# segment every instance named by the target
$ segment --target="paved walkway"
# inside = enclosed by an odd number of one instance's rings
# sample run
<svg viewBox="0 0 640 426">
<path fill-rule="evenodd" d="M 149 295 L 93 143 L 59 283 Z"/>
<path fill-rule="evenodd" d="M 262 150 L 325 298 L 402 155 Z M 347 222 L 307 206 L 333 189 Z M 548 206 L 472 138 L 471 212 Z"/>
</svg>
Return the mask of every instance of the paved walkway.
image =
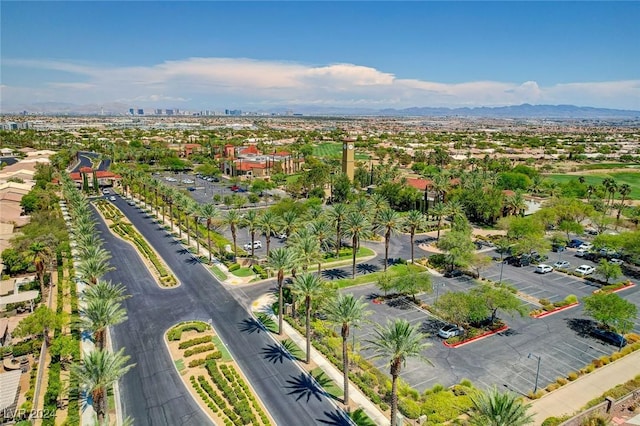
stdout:
<svg viewBox="0 0 640 426">
<path fill-rule="evenodd" d="M 349 386 L 349 393 L 351 401 L 363 409 L 366 414 L 379 426 L 386 426 L 390 424 L 390 420 L 381 412 L 379 408 L 366 397 L 357 387 L 350 383 Z M 330 362 L 319 352 L 312 346 L 311 349 L 311 360 L 317 365 L 342 389 L 343 373 Z M 306 338 L 284 320 L 284 332 L 299 348 L 306 348 Z M 265 312 L 268 310 L 260 308 L 272 303 L 274 296 L 269 294 L 264 296 L 253 303 L 253 309 L 260 311 Z"/>
<path fill-rule="evenodd" d="M 531 412 L 535 413 L 535 425 L 541 425 L 546 418 L 553 416 L 571 415 L 581 409 L 591 400 L 602 395 L 606 391 L 635 377 L 640 374 L 640 349 L 587 375 L 583 376 L 531 403 Z"/>
</svg>

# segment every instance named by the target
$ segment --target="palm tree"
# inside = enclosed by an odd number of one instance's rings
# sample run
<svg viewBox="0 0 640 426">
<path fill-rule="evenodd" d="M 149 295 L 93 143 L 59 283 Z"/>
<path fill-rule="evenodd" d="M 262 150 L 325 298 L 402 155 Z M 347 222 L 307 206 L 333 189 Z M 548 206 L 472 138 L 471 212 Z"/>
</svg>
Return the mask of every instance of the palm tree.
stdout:
<svg viewBox="0 0 640 426">
<path fill-rule="evenodd" d="M 630 194 L 632 189 L 631 189 L 630 185 L 626 184 L 622 184 L 619 189 L 619 192 L 621 196 L 621 202 L 620 202 L 617 214 L 617 220 L 619 220 L 621 215 L 621 212 L 624 207 L 624 204 L 626 200 L 626 197 Z"/>
<path fill-rule="evenodd" d="M 78 272 L 82 278 L 92 284 L 96 284 L 99 278 L 108 272 L 115 269 L 109 265 L 108 261 L 102 257 L 88 257 L 81 261 L 78 267 Z"/>
<path fill-rule="evenodd" d="M 35 266 L 36 272 L 37 277 L 40 285 L 40 293 L 42 298 L 44 298 L 44 279 L 46 267 L 50 253 L 49 249 L 42 241 L 36 241 L 31 243 L 29 247 L 29 252 L 33 254 L 33 261 Z"/>
<path fill-rule="evenodd" d="M 129 361 L 130 357 L 124 354 L 124 348 L 114 354 L 108 351 L 96 350 L 84 355 L 83 362 L 72 366 L 72 372 L 77 376 L 81 391 L 85 391 L 90 395 L 93 408 L 96 413 L 99 425 L 103 425 L 107 424 L 106 420 L 107 408 L 107 395 L 108 389 L 133 367 L 135 364 L 124 365 Z"/>
<path fill-rule="evenodd" d="M 396 319 L 394 322 L 388 321 L 386 327 L 377 326 L 375 330 L 375 339 L 367 342 L 371 345 L 367 348 L 373 350 L 376 357 L 384 357 L 389 359 L 390 373 L 392 377 L 391 402 L 391 426 L 395 426 L 398 406 L 397 387 L 397 382 L 401 369 L 402 365 L 406 363 L 406 359 L 410 357 L 422 357 L 420 353 L 430 345 L 422 341 L 422 335 L 417 326 L 413 326 L 407 321 L 403 319 Z"/>
<path fill-rule="evenodd" d="M 445 203 L 446 195 L 449 191 L 451 186 L 450 178 L 447 172 L 443 171 L 435 175 L 431 184 L 431 186 L 435 193 L 434 201 L 437 202 Z"/>
<path fill-rule="evenodd" d="M 126 289 L 122 284 L 118 283 L 114 284 L 109 280 L 102 280 L 94 285 L 85 287 L 82 294 L 82 298 L 87 301 L 94 300 L 109 300 L 115 302 L 120 302 L 132 296 L 126 294 Z"/>
<path fill-rule="evenodd" d="M 268 256 L 270 252 L 270 243 L 272 234 L 277 231 L 278 225 L 278 217 L 270 210 L 266 210 L 261 216 L 258 223 L 258 227 L 265 236 L 266 242 L 266 251 Z"/>
<path fill-rule="evenodd" d="M 485 392 L 479 392 L 471 396 L 471 401 L 473 405 L 469 420 L 472 425 L 483 426 L 522 426 L 534 423 L 533 415 L 526 412 L 531 406 L 523 404 L 521 398 L 514 394 L 510 393 L 501 393 L 494 387 Z"/>
<path fill-rule="evenodd" d="M 209 262 L 212 262 L 212 251 L 210 233 L 211 229 L 211 225 L 214 219 L 216 219 L 219 215 L 219 211 L 212 203 L 208 203 L 200 206 L 199 213 L 200 217 L 206 219 L 207 235 L 207 240 L 209 255 Z"/>
<path fill-rule="evenodd" d="M 411 210 L 405 218 L 404 224 L 405 228 L 409 231 L 410 235 L 411 255 L 411 262 L 414 263 L 414 239 L 416 231 L 423 228 L 426 222 L 425 217 L 420 211 L 415 210 Z"/>
<path fill-rule="evenodd" d="M 346 217 L 348 211 L 347 204 L 340 203 L 332 206 L 328 213 L 329 217 L 334 224 L 336 232 L 336 261 L 339 257 L 340 250 L 342 234 L 342 225 Z"/>
<path fill-rule="evenodd" d="M 189 198 L 185 198 L 185 207 L 184 205 L 185 213 L 185 219 L 187 227 L 187 245 L 190 246 L 190 235 L 189 220 L 189 216 L 194 216 L 194 225 L 195 237 L 197 244 L 197 252 L 199 256 L 200 249 L 199 251 L 198 229 L 199 205 L 195 201 Z"/>
<path fill-rule="evenodd" d="M 78 322 L 79 327 L 91 331 L 97 348 L 101 350 L 105 347 L 106 334 L 106 329 L 110 326 L 124 322 L 127 318 L 126 312 L 119 303 L 108 299 L 92 299 L 87 302 L 86 307 L 80 309 L 81 316 Z"/>
<path fill-rule="evenodd" d="M 320 248 L 323 253 L 330 251 L 331 243 L 330 236 L 332 232 L 331 224 L 327 220 L 325 217 L 321 217 L 309 223 L 308 226 L 309 231 L 318 241 Z M 319 262 L 323 260 L 325 256 L 321 256 Z M 318 266 L 320 272 L 321 267 L 320 262 Z"/>
<path fill-rule="evenodd" d="M 345 235 L 351 238 L 352 248 L 352 278 L 355 278 L 355 270 L 357 249 L 362 238 L 368 238 L 372 235 L 371 228 L 371 224 L 367 215 L 360 211 L 350 211 L 345 218 Z"/>
<path fill-rule="evenodd" d="M 304 274 L 296 277 L 291 288 L 292 293 L 297 296 L 304 298 L 305 306 L 306 330 L 306 364 L 310 363 L 311 339 L 311 327 L 310 323 L 311 319 L 311 313 L 312 301 L 319 297 L 325 292 L 324 283 L 322 279 L 316 275 L 312 274 Z"/>
<path fill-rule="evenodd" d="M 397 212 L 390 208 L 385 208 L 379 212 L 376 224 L 378 228 L 382 230 L 384 235 L 385 243 L 384 271 L 386 271 L 388 266 L 388 255 L 391 236 L 397 232 L 401 225 L 401 218 Z"/>
<path fill-rule="evenodd" d="M 277 271 L 278 299 L 279 333 L 281 336 L 283 333 L 283 295 L 284 273 L 287 270 L 291 269 L 294 265 L 295 259 L 290 249 L 285 247 L 281 248 L 276 248 L 268 253 L 267 258 L 266 265 L 272 269 Z"/>
<path fill-rule="evenodd" d="M 431 215 L 437 218 L 437 241 L 439 241 L 440 234 L 442 222 L 442 218 L 448 213 L 448 209 L 447 208 L 443 203 L 439 202 L 432 207 L 431 211 Z"/>
<path fill-rule="evenodd" d="M 254 248 L 255 234 L 258 228 L 260 218 L 260 214 L 258 210 L 252 209 L 246 212 L 241 221 L 240 224 L 241 227 L 246 227 L 248 228 L 251 240 L 251 256 L 254 257 Z"/>
<path fill-rule="evenodd" d="M 168 204 L 169 208 L 170 223 L 171 227 L 171 232 L 173 232 L 174 220 L 173 211 L 173 207 L 177 197 L 179 193 L 175 189 L 171 187 L 165 187 L 164 194 L 163 198 L 166 204 Z"/>
<path fill-rule="evenodd" d="M 291 239 L 289 239 L 289 244 L 297 260 L 302 266 L 302 270 L 306 273 L 310 264 L 321 263 L 322 255 L 319 242 L 316 237 L 310 234 L 303 235 L 297 234 L 293 234 Z"/>
<path fill-rule="evenodd" d="M 229 210 L 223 215 L 221 224 L 224 226 L 228 226 L 231 232 L 232 236 L 233 244 L 234 258 L 237 257 L 237 230 L 240 225 L 242 221 L 242 216 L 238 210 L 232 209 L 234 210 Z M 253 249 L 253 241 L 252 243 L 252 251 Z"/>
<path fill-rule="evenodd" d="M 284 212 L 280 218 L 278 223 L 280 232 L 288 236 L 290 236 L 296 232 L 300 225 L 300 219 L 295 210 L 289 210 Z"/>
<path fill-rule="evenodd" d="M 352 294 L 338 294 L 338 296 L 330 301 L 325 309 L 327 319 L 330 323 L 341 326 L 342 347 L 343 367 L 344 405 L 348 405 L 349 401 L 349 363 L 347 343 L 351 327 L 358 327 L 361 322 L 370 314 L 370 311 L 366 310 L 367 304 L 363 301 L 362 297 L 356 299 Z"/>
</svg>

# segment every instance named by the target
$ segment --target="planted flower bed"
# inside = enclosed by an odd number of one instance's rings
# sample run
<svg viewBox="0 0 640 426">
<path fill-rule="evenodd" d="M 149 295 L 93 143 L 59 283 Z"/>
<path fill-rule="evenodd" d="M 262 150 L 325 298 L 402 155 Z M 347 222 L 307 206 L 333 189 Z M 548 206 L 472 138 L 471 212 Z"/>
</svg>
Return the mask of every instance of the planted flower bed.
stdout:
<svg viewBox="0 0 640 426">
<path fill-rule="evenodd" d="M 579 305 L 578 301 L 577 296 L 573 295 L 568 295 L 565 299 L 551 303 L 548 299 L 540 299 L 539 302 L 543 307 L 539 309 L 532 310 L 529 315 L 534 318 L 540 318 L 548 316 L 552 314 L 566 310 L 574 307 Z"/>
<path fill-rule="evenodd" d="M 190 322 L 177 325 L 168 331 L 167 338 L 172 357 L 180 366 L 182 377 L 189 377 L 190 386 L 199 397 L 202 404 L 206 408 L 216 424 L 233 425 L 272 425 L 271 421 L 262 405 L 258 400 L 219 340 L 215 338 L 212 328 L 208 324 L 201 322 Z M 191 360 L 186 368 L 182 359 L 202 354 L 199 358 Z"/>
<path fill-rule="evenodd" d="M 110 225 L 110 229 L 115 233 L 134 244 L 139 252 L 151 263 L 159 276 L 161 285 L 168 287 L 172 287 L 176 285 L 177 281 L 175 277 L 167 268 L 150 246 L 131 224 L 119 221 L 123 216 L 116 207 L 110 203 L 100 200 L 103 202 L 97 201 L 96 205 L 104 216 L 114 221 L 114 223 Z M 119 216 L 114 215 L 111 210 L 117 210 Z"/>
</svg>

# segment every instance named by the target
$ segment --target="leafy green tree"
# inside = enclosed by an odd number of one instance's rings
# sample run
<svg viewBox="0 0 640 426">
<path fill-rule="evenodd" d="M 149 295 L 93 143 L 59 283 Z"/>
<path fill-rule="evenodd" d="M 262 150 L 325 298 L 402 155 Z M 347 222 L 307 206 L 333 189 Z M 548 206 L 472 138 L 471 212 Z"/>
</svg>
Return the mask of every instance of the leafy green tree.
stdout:
<svg viewBox="0 0 640 426">
<path fill-rule="evenodd" d="M 475 246 L 471 240 L 470 232 L 452 230 L 446 233 L 437 243 L 437 247 L 444 252 L 451 271 L 456 266 L 465 267 L 470 263 L 475 249 Z"/>
<path fill-rule="evenodd" d="M 53 339 L 50 350 L 52 358 L 58 358 L 63 365 L 69 365 L 72 360 L 80 355 L 80 346 L 78 341 L 72 335 L 58 335 Z"/>
<path fill-rule="evenodd" d="M 558 225 L 558 229 L 566 233 L 566 242 L 570 241 L 570 233 L 578 235 L 582 234 L 584 230 L 583 226 L 579 223 L 572 220 L 562 220 Z"/>
<path fill-rule="evenodd" d="M 471 264 L 476 272 L 476 278 L 480 278 L 481 271 L 491 266 L 493 262 L 492 257 L 488 256 L 481 253 L 476 253 L 472 255 Z"/>
<path fill-rule="evenodd" d="M 329 301 L 325 308 L 327 319 L 330 323 L 341 327 L 342 347 L 343 369 L 344 404 L 349 404 L 349 362 L 347 342 L 351 328 L 358 327 L 366 318 L 371 313 L 366 309 L 367 305 L 361 297 L 356 299 L 352 294 L 344 294 L 340 293 Z"/>
<path fill-rule="evenodd" d="M 312 274 L 304 274 L 296 277 L 291 288 L 293 294 L 304 299 L 305 307 L 305 321 L 306 329 L 305 333 L 306 341 L 306 363 L 310 364 L 311 340 L 311 318 L 312 302 L 327 292 L 323 281 L 319 276 Z"/>
<path fill-rule="evenodd" d="M 417 301 L 416 294 L 424 292 L 427 293 L 431 293 L 433 289 L 431 277 L 430 273 L 423 273 L 413 272 L 408 274 L 400 276 L 394 279 L 392 283 L 393 288 L 397 290 L 400 293 L 410 294 L 416 303 Z"/>
<path fill-rule="evenodd" d="M 478 304 L 484 304 L 490 312 L 491 318 L 491 322 L 494 323 L 497 317 L 497 313 L 498 309 L 511 313 L 517 313 L 523 316 L 527 313 L 527 311 L 521 300 L 516 297 L 514 293 L 504 288 L 487 284 L 483 284 L 472 289 L 471 288 L 470 294 L 476 298 Z"/>
<path fill-rule="evenodd" d="M 620 265 L 615 264 L 610 262 L 606 259 L 602 258 L 596 268 L 596 274 L 602 276 L 605 280 L 607 285 L 611 279 L 616 279 L 622 275 L 622 271 Z"/>
<path fill-rule="evenodd" d="M 124 365 L 129 361 L 130 357 L 124 354 L 124 348 L 115 353 L 112 353 L 108 351 L 98 350 L 93 351 L 85 355 L 82 363 L 72 366 L 72 372 L 77 375 L 80 390 L 86 391 L 90 395 L 93 408 L 96 413 L 99 425 L 107 425 L 107 397 L 108 389 L 133 367 L 135 364 Z"/>
<path fill-rule="evenodd" d="M 283 295 L 284 279 L 284 275 L 285 271 L 290 269 L 295 266 L 295 258 L 292 251 L 284 246 L 283 248 L 278 248 L 273 250 L 268 253 L 267 258 L 266 265 L 273 270 L 277 271 L 278 299 L 279 334 L 283 335 L 283 309 L 284 299 Z"/>
<path fill-rule="evenodd" d="M 430 345 L 422 341 L 423 337 L 417 326 L 413 326 L 407 321 L 403 319 L 396 319 L 394 322 L 388 321 L 384 327 L 378 325 L 374 332 L 375 336 L 373 340 L 367 341 L 369 345 L 368 349 L 373 349 L 376 358 L 383 357 L 389 359 L 390 373 L 392 377 L 391 398 L 391 426 L 396 426 L 397 423 L 398 397 L 397 381 L 401 371 L 401 367 L 405 364 L 407 358 L 415 357 L 424 358 L 420 353 Z"/>
<path fill-rule="evenodd" d="M 335 175 L 333 179 L 332 188 L 332 199 L 334 203 L 342 203 L 349 200 L 351 195 L 352 184 L 348 177 L 345 174 L 341 173 Z"/>
<path fill-rule="evenodd" d="M 527 412 L 531 406 L 525 405 L 520 397 L 511 393 L 501 393 L 494 387 L 486 391 L 481 391 L 471 396 L 472 408 L 469 420 L 472 426 L 524 426 L 534 423 L 533 415 Z"/>
<path fill-rule="evenodd" d="M 615 293 L 609 293 L 599 292 L 583 298 L 584 307 L 586 314 L 590 316 L 607 328 L 609 328 L 621 333 L 625 333 L 631 330 L 637 317 L 637 307 L 632 303 L 622 298 Z"/>
<path fill-rule="evenodd" d="M 439 315 L 448 322 L 461 326 L 481 321 L 487 318 L 490 312 L 483 303 L 478 304 L 478 300 L 473 294 L 462 292 L 447 292 L 439 297 L 438 301 L 434 304 Z"/>
<path fill-rule="evenodd" d="M 18 337 L 24 337 L 34 335 L 40 337 L 44 337 L 45 341 L 49 344 L 49 330 L 58 328 L 62 323 L 62 317 L 44 305 L 41 305 L 34 310 L 30 315 L 20 321 L 13 333 L 13 336 Z"/>
</svg>

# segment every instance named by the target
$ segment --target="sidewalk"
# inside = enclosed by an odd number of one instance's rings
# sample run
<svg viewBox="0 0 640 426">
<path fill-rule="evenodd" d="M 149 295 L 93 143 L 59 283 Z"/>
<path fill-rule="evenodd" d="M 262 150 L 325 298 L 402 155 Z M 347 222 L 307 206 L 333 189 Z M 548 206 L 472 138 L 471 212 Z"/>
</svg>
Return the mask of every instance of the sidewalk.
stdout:
<svg viewBox="0 0 640 426">
<path fill-rule="evenodd" d="M 355 386 L 350 381 L 349 388 L 350 398 L 353 403 L 362 408 L 369 418 L 377 425 L 382 426 L 386 426 L 390 424 L 390 420 L 382 413 L 378 407 L 374 404 Z M 311 360 L 317 365 L 341 388 L 343 387 L 343 373 L 330 362 L 312 346 L 311 349 Z M 290 325 L 285 320 L 283 323 L 284 332 L 299 348 L 306 348 L 306 340 L 304 336 L 299 333 Z M 253 304 L 253 310 L 265 311 L 261 308 L 270 302 L 272 296 L 267 294 Z"/>
<path fill-rule="evenodd" d="M 614 362 L 602 367 L 587 375 L 581 377 L 531 403 L 530 411 L 534 413 L 535 425 L 541 425 L 546 418 L 553 416 L 569 415 L 573 414 L 582 408 L 591 400 L 602 395 L 606 391 L 637 376 L 640 372 L 640 349 Z"/>
</svg>

